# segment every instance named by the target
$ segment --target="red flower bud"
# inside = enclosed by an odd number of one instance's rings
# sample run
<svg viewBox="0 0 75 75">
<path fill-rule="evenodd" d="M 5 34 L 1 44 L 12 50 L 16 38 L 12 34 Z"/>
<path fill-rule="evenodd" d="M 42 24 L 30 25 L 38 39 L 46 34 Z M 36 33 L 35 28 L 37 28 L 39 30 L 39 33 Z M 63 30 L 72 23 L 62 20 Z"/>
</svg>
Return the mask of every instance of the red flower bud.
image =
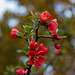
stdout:
<svg viewBox="0 0 75 75">
<path fill-rule="evenodd" d="M 49 21 L 52 17 L 49 12 L 46 11 L 41 14 L 39 14 L 40 16 L 39 15 L 40 21 L 45 22 Z"/>
<path fill-rule="evenodd" d="M 17 39 L 18 37 L 19 36 L 15 34 L 19 32 L 18 30 L 14 28 L 14 30 L 13 28 L 10 34 L 10 35 L 13 39 Z"/>
<path fill-rule="evenodd" d="M 61 55 L 61 50 L 60 49 L 56 49 L 55 52 L 55 54 L 59 55 L 60 53 Z"/>
<path fill-rule="evenodd" d="M 60 40 L 62 38 L 59 36 L 57 36 L 57 40 Z"/>
<path fill-rule="evenodd" d="M 18 75 L 26 75 L 28 71 L 27 69 L 26 71 L 22 68 L 18 69 L 17 68 L 16 73 Z"/>
<path fill-rule="evenodd" d="M 21 75 L 25 73 L 23 72 L 26 71 L 22 68 L 18 69 L 17 68 L 16 73 L 17 75 Z"/>
<path fill-rule="evenodd" d="M 58 35 L 56 34 L 55 33 L 52 37 L 53 39 L 57 39 Z"/>
<path fill-rule="evenodd" d="M 30 51 L 32 49 L 36 49 L 38 45 L 38 43 L 32 40 L 30 43 Z"/>
<path fill-rule="evenodd" d="M 57 43 L 54 44 L 54 45 L 56 49 L 59 49 L 60 47 L 61 46 Z"/>
</svg>

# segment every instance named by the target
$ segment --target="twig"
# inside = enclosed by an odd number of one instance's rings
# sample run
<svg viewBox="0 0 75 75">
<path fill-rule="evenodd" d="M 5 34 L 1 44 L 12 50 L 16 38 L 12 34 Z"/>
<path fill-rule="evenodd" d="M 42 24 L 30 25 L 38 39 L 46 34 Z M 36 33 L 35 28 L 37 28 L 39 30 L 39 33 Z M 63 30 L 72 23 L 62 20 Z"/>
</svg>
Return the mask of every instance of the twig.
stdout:
<svg viewBox="0 0 75 75">
<path fill-rule="evenodd" d="M 30 44 L 29 37 L 27 36 L 28 43 Z"/>
<path fill-rule="evenodd" d="M 52 37 L 51 36 L 39 35 L 38 34 L 38 38 L 51 38 L 52 40 Z"/>
</svg>

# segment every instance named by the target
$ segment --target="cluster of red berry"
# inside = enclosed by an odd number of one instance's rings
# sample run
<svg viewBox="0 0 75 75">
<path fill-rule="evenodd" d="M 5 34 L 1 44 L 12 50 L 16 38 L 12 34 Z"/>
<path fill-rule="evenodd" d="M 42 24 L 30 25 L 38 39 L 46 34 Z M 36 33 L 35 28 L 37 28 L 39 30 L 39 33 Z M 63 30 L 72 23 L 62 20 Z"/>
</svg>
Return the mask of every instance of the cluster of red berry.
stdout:
<svg viewBox="0 0 75 75">
<path fill-rule="evenodd" d="M 55 50 L 55 54 L 59 55 L 60 53 L 61 55 L 60 44 L 56 43 L 54 45 L 56 49 Z M 55 34 L 51 37 L 54 39 L 60 40 L 62 38 L 56 34 Z"/>
</svg>

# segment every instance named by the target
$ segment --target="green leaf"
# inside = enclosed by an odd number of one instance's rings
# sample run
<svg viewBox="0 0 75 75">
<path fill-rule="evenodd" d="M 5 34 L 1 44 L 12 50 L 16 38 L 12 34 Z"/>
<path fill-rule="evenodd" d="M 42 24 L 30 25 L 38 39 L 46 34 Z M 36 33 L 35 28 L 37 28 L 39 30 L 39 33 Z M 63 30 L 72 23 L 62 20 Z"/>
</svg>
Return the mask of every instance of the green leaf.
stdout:
<svg viewBox="0 0 75 75">
<path fill-rule="evenodd" d="M 31 10 L 31 14 L 34 18 L 35 16 Z"/>
<path fill-rule="evenodd" d="M 32 20 L 37 20 L 32 16 L 27 17 Z"/>
<path fill-rule="evenodd" d="M 30 51 L 26 51 L 27 56 L 29 52 Z"/>
<path fill-rule="evenodd" d="M 29 36 L 34 35 L 37 33 L 32 33 L 30 34 L 29 35 Z"/>
<path fill-rule="evenodd" d="M 35 21 L 34 24 L 35 24 L 35 28 L 38 28 L 39 24 L 39 21 Z"/>
<path fill-rule="evenodd" d="M 17 50 L 17 53 L 22 53 L 24 51 L 22 50 Z"/>
<path fill-rule="evenodd" d="M 48 31 L 46 31 L 48 34 L 52 36 L 52 34 Z"/>
<path fill-rule="evenodd" d="M 31 33 L 32 28 L 30 26 L 28 29 L 29 34 L 30 33 Z"/>
<path fill-rule="evenodd" d="M 29 60 L 26 60 L 26 66 L 30 66 L 30 65 L 29 62 L 28 64 Z"/>
<path fill-rule="evenodd" d="M 25 50 L 26 52 L 30 49 L 29 48 L 26 44 L 25 46 Z"/>
<path fill-rule="evenodd" d="M 61 36 L 61 38 L 67 38 L 67 36 Z"/>
<path fill-rule="evenodd" d="M 16 33 L 16 35 L 17 35 L 22 38 L 23 38 L 23 34 L 20 32 Z"/>
<path fill-rule="evenodd" d="M 15 69 L 16 69 L 25 68 L 21 66 L 16 66 Z"/>
<path fill-rule="evenodd" d="M 23 24 L 23 27 L 25 30 L 26 31 L 29 33 L 31 33 L 32 28 L 30 27 L 33 25 L 29 24 L 25 24 L 24 26 Z"/>
<path fill-rule="evenodd" d="M 39 13 L 35 13 L 35 17 L 36 17 L 38 21 L 40 21 L 39 17 Z"/>
<path fill-rule="evenodd" d="M 58 33 L 58 28 L 56 28 L 56 33 Z"/>
</svg>

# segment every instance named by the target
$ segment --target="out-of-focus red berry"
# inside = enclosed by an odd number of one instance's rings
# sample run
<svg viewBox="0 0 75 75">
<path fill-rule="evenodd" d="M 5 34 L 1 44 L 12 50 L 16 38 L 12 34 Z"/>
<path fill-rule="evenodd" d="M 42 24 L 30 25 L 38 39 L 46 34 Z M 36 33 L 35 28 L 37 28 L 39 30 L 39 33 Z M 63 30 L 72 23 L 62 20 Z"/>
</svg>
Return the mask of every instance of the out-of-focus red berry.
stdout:
<svg viewBox="0 0 75 75">
<path fill-rule="evenodd" d="M 60 55 L 61 54 L 61 50 L 59 49 L 55 49 L 55 54 Z"/>
<path fill-rule="evenodd" d="M 45 22 L 49 21 L 52 17 L 49 12 L 46 11 L 41 14 L 39 14 L 39 17 L 40 21 Z"/>
<path fill-rule="evenodd" d="M 54 44 L 54 45 L 56 49 L 59 49 L 60 47 L 61 46 L 57 43 Z"/>
<path fill-rule="evenodd" d="M 18 30 L 14 28 L 13 30 L 12 28 L 10 35 L 13 39 L 17 39 L 18 37 L 19 36 L 15 34 L 19 32 Z"/>
</svg>

